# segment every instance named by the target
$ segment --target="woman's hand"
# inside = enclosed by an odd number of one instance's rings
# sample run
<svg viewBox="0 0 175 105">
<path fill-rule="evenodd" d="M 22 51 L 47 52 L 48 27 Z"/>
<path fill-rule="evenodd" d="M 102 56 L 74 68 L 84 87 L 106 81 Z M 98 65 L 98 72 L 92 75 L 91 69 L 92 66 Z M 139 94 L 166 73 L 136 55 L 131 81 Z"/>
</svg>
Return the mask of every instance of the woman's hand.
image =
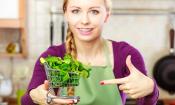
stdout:
<svg viewBox="0 0 175 105">
<path fill-rule="evenodd" d="M 47 80 L 46 81 L 45 79 L 44 84 L 42 84 L 35 89 L 32 89 L 30 92 L 30 97 L 32 98 L 33 102 L 38 104 L 41 105 L 47 105 L 46 99 L 47 99 L 46 95 L 48 91 L 49 87 L 49 84 Z M 59 105 L 68 104 L 72 104 L 74 101 L 71 99 L 55 99 L 51 100 L 53 101 L 51 105 Z M 56 96 L 49 94 L 49 96 L 54 97 Z"/>
<path fill-rule="evenodd" d="M 140 98 L 148 95 L 152 93 L 154 88 L 154 83 L 152 79 L 146 76 L 142 73 L 132 64 L 131 60 L 131 56 L 129 55 L 126 60 L 126 64 L 130 72 L 130 75 L 126 77 L 118 79 L 106 80 L 100 82 L 100 84 L 104 85 L 113 84 L 119 84 L 119 89 L 123 91 L 125 93 L 132 98 L 137 99 L 135 98 Z"/>
</svg>

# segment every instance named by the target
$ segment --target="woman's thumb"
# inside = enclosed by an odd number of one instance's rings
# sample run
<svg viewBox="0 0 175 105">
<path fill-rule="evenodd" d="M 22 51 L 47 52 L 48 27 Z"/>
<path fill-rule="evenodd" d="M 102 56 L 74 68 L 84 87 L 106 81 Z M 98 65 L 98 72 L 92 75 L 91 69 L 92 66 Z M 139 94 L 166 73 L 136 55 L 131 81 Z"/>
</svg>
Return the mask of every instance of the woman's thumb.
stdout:
<svg viewBox="0 0 175 105">
<path fill-rule="evenodd" d="M 44 89 L 47 90 L 49 89 L 49 84 L 48 80 L 45 80 L 44 83 Z"/>
<path fill-rule="evenodd" d="M 131 61 L 131 55 L 128 55 L 126 59 L 126 64 L 129 70 L 130 70 L 131 72 L 134 67 Z"/>
</svg>

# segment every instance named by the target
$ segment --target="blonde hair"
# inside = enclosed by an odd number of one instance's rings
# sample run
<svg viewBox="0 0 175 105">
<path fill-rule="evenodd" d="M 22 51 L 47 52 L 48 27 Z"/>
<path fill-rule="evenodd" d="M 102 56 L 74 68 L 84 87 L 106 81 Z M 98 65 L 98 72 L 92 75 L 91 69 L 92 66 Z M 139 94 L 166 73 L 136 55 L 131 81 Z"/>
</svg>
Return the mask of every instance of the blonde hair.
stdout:
<svg viewBox="0 0 175 105">
<path fill-rule="evenodd" d="M 66 40 L 66 46 L 65 44 L 66 49 L 66 53 L 69 54 L 75 59 L 77 58 L 77 52 L 75 42 L 73 35 L 73 34 L 70 29 L 68 25 Z M 108 12 L 111 12 L 112 5 L 111 0 L 103 0 L 105 1 L 105 5 Z M 73 96 L 74 94 L 74 88 L 72 87 L 68 87 L 67 90 L 68 96 Z M 63 3 L 63 7 L 62 5 L 63 11 L 65 13 L 67 8 L 68 2 L 68 0 L 64 0 Z"/>
</svg>

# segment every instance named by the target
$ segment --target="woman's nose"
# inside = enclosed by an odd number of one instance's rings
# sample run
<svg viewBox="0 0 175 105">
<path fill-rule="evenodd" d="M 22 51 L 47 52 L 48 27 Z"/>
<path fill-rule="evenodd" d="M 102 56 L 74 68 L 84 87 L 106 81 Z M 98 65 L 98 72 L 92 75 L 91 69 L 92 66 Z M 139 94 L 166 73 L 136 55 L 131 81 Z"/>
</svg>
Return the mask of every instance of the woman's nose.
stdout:
<svg viewBox="0 0 175 105">
<path fill-rule="evenodd" d="M 88 18 L 88 13 L 84 13 L 82 16 L 81 21 L 82 24 L 86 25 L 90 23 L 89 16 Z"/>
</svg>

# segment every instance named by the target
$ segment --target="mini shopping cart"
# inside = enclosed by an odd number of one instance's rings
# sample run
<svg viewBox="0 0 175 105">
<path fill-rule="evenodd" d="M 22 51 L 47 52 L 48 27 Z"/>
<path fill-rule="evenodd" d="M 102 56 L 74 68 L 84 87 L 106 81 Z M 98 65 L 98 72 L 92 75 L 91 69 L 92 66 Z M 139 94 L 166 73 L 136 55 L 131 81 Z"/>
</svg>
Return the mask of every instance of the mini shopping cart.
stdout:
<svg viewBox="0 0 175 105">
<path fill-rule="evenodd" d="M 57 98 L 64 99 L 72 99 L 74 100 L 74 104 L 76 104 L 80 99 L 80 97 L 78 96 L 68 96 L 67 93 L 66 94 L 64 90 L 67 89 L 65 88 L 72 86 L 70 87 L 78 86 L 79 84 L 79 78 L 80 78 L 78 74 L 73 72 L 70 72 L 68 73 L 69 79 L 65 80 L 64 76 L 65 77 L 64 75 L 63 77 L 64 73 L 59 70 L 50 68 L 46 61 L 42 58 L 40 59 L 41 63 L 45 64 L 44 65 L 44 67 L 47 77 L 48 82 L 49 80 L 49 91 L 48 91 L 46 96 L 47 98 L 47 102 L 49 105 L 52 101 L 52 100 Z M 58 88 L 59 88 L 58 93 L 58 95 L 53 97 L 54 96 L 49 96 L 49 92 L 50 94 L 52 90 L 57 88 Z"/>
</svg>

